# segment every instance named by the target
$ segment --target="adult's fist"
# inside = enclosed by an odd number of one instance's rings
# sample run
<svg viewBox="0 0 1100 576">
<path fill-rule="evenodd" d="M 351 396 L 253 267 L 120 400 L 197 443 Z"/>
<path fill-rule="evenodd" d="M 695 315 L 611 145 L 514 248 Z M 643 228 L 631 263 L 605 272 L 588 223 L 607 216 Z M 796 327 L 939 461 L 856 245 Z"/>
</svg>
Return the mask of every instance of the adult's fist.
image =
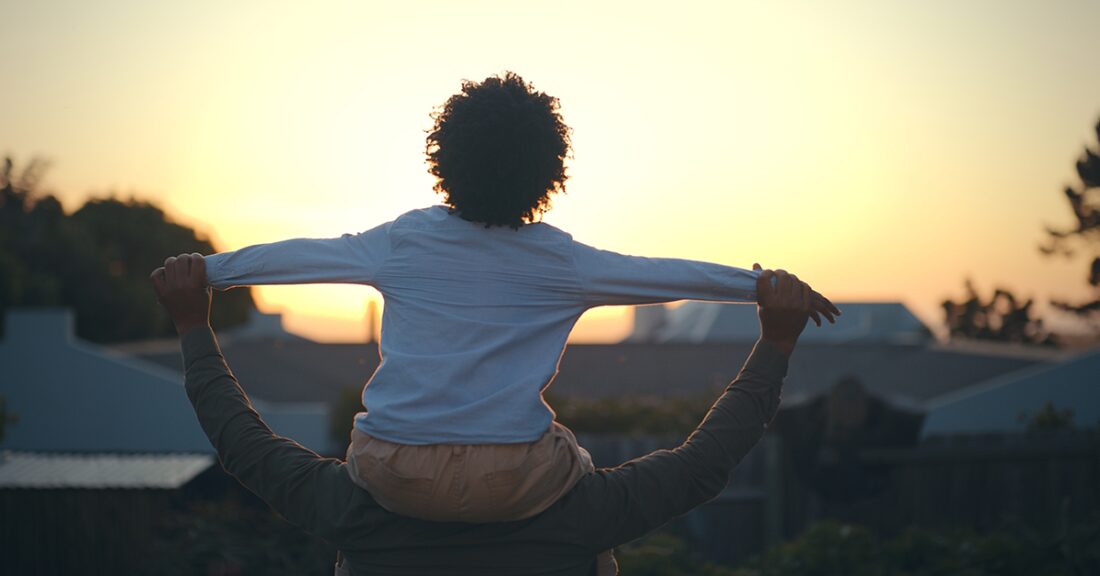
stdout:
<svg viewBox="0 0 1100 576">
<path fill-rule="evenodd" d="M 761 326 L 761 337 L 777 346 L 789 355 L 793 350 L 798 338 L 803 331 L 813 309 L 812 290 L 795 276 L 781 270 L 763 270 L 758 278 L 757 287 L 759 305 L 758 310 Z"/>
<path fill-rule="evenodd" d="M 208 327 L 211 298 L 211 292 L 207 282 L 205 262 L 201 254 L 193 253 L 170 257 L 165 260 L 164 266 L 153 271 L 150 278 L 159 301 L 168 312 L 180 335 L 195 327 Z"/>
</svg>

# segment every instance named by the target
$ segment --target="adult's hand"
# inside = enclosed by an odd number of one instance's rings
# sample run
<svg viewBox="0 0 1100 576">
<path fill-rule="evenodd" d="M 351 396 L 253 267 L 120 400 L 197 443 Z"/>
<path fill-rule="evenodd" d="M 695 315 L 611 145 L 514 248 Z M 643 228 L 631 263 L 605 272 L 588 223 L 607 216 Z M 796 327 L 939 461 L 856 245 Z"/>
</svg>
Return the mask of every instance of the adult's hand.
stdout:
<svg viewBox="0 0 1100 576">
<path fill-rule="evenodd" d="M 165 307 L 177 329 L 178 334 L 182 335 L 189 330 L 199 327 L 209 327 L 209 320 L 211 300 L 211 291 L 207 281 L 205 262 L 201 254 L 193 253 L 165 259 L 164 266 L 153 271 L 150 277 L 159 302 Z"/>
<path fill-rule="evenodd" d="M 809 287 L 809 301 L 810 305 L 809 316 L 819 328 L 822 324 L 822 316 L 830 323 L 835 324 L 835 318 L 841 315 L 841 311 L 826 297 Z M 770 304 L 767 299 L 769 295 L 758 292 L 758 303 L 767 308 Z M 761 271 L 763 270 L 759 263 L 753 263 L 753 271 Z M 798 277 L 790 273 L 791 278 L 797 281 Z M 782 270 L 778 270 L 777 273 L 787 273 Z"/>
<path fill-rule="evenodd" d="M 814 307 L 813 292 L 808 285 L 782 270 L 764 270 L 757 280 L 757 289 L 759 302 L 758 311 L 761 327 L 761 338 L 775 345 L 788 355 L 792 353 L 798 338 L 804 329 Z"/>
</svg>

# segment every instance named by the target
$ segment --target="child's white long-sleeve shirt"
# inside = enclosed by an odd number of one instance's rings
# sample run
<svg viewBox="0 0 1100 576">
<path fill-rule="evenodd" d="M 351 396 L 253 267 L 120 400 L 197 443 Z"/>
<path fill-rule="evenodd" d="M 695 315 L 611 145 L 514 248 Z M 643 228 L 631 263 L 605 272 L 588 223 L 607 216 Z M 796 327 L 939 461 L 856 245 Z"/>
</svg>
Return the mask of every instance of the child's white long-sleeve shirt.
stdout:
<svg viewBox="0 0 1100 576">
<path fill-rule="evenodd" d="M 756 302 L 756 271 L 688 260 L 635 257 L 596 249 L 573 240 L 569 234 L 544 223 L 527 224 L 516 230 L 465 221 L 442 205 L 410 212 L 366 232 L 329 239 L 294 239 L 205 257 L 210 284 L 217 289 L 248 285 L 324 283 L 350 283 L 374 286 L 385 298 L 380 347 L 382 362 L 362 393 L 365 412 L 356 416 L 355 426 L 372 437 L 403 444 L 491 444 L 531 442 L 539 438 L 550 426 L 554 414 L 541 399 L 541 391 L 553 380 L 571 328 L 586 310 L 601 305 L 651 304 L 685 299 L 730 302 Z"/>
</svg>

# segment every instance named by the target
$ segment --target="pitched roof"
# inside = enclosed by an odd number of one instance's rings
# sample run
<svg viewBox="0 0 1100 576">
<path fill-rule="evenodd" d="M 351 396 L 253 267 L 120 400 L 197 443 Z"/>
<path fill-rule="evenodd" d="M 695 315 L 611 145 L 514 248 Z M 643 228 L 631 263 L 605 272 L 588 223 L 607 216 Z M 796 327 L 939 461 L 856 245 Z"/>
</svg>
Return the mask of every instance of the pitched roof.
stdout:
<svg viewBox="0 0 1100 576">
<path fill-rule="evenodd" d="M 221 342 L 221 348 L 229 365 L 245 390 L 252 397 L 275 403 L 321 402 L 328 404 L 336 402 L 344 388 L 361 388 L 371 376 L 380 363 L 377 343 L 326 344 L 305 340 L 291 340 L 269 337 L 244 339 L 227 339 Z M 169 351 L 137 351 L 142 359 L 177 372 L 182 372 L 182 362 L 177 346 Z"/>
<path fill-rule="evenodd" d="M 785 405 L 791 406 L 821 394 L 845 376 L 855 376 L 874 394 L 902 405 L 914 404 L 1001 374 L 1027 367 L 1052 356 L 1048 354 L 1008 354 L 983 350 L 960 350 L 946 346 L 904 345 L 876 343 L 829 344 L 812 342 L 800 345 L 792 358 L 784 395 Z M 556 394 L 595 398 L 622 395 L 663 396 L 687 396 L 713 393 L 734 378 L 751 349 L 752 343 L 653 344 L 639 343 L 589 345 L 573 344 L 567 347 L 550 391 Z M 314 401 L 335 402 L 342 388 L 363 386 L 379 363 L 377 344 L 322 344 L 313 342 L 255 339 L 247 341 L 232 341 L 222 347 L 228 361 L 247 392 L 257 398 L 273 401 Z M 178 353 L 146 355 L 146 359 L 180 370 Z"/>
<path fill-rule="evenodd" d="M 740 304 L 727 304 L 707 302 L 687 302 L 675 308 L 655 306 L 635 309 L 635 329 L 627 340 L 637 342 L 682 343 L 727 342 L 753 342 L 759 334 L 759 323 L 755 306 Z M 931 341 L 931 331 L 901 302 L 838 302 L 842 312 L 835 325 L 829 325 L 824 329 L 808 328 L 800 340 L 805 343 L 816 342 L 870 342 L 912 344 Z"/>
<path fill-rule="evenodd" d="M 178 342 L 173 350 L 177 371 L 73 338 L 71 312 L 59 309 L 7 310 L 5 336 L 0 343 L 0 393 L 6 397 L 7 410 L 17 415 L 20 420 L 5 431 L 4 447 L 28 451 L 71 452 L 158 452 L 208 453 L 213 452 L 186 396 L 180 376 Z M 315 450 L 327 453 L 332 443 L 327 434 L 327 406 L 316 402 L 306 405 L 273 404 L 257 401 L 253 404 L 277 433 L 287 436 Z"/>
<path fill-rule="evenodd" d="M 177 489 L 214 464 L 215 460 L 212 455 L 122 454 L 48 454 L 28 452 L 5 452 L 0 455 L 0 489 L 56 489 L 67 488 L 90 489 Z"/>
<path fill-rule="evenodd" d="M 920 408 L 927 400 L 990 378 L 1035 365 L 1041 359 L 1033 355 L 1011 355 L 964 351 L 945 346 L 901 345 L 868 343 L 852 344 L 810 343 L 799 345 L 791 359 L 784 389 L 784 406 L 791 407 L 823 394 L 844 377 L 854 377 L 874 395 L 903 407 Z M 750 343 L 660 344 L 623 343 L 614 345 L 571 345 L 563 357 L 558 375 L 551 389 L 554 393 L 582 397 L 600 397 L 620 395 L 683 396 L 715 392 L 734 378 L 752 347 Z"/>
<path fill-rule="evenodd" d="M 1040 364 L 1021 371 L 990 379 L 979 384 L 939 396 L 928 403 L 928 413 L 922 431 L 922 437 L 955 434 L 1021 432 L 1027 429 L 1029 417 L 1049 401 L 1056 410 L 1071 409 L 1073 426 L 1087 428 L 1100 425 L 1100 349 L 1096 349 L 1055 364 Z"/>
</svg>

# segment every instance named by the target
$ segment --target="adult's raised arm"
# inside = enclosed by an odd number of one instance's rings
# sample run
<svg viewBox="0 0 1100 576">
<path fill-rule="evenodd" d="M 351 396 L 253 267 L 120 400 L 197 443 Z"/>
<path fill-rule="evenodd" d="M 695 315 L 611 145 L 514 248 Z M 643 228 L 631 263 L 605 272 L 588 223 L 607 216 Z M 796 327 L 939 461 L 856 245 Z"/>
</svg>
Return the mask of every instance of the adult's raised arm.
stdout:
<svg viewBox="0 0 1100 576">
<path fill-rule="evenodd" d="M 672 450 L 661 450 L 614 468 L 585 476 L 569 496 L 568 506 L 576 506 L 585 521 L 578 524 L 582 540 L 596 550 L 611 548 L 634 539 L 716 497 L 724 488 L 733 469 L 760 439 L 778 410 L 783 379 L 786 374 L 789 357 L 808 318 L 807 286 L 785 274 L 779 274 L 776 286 L 770 286 L 771 271 L 761 274 L 757 289 L 770 291 L 776 305 L 761 312 L 762 335 L 737 377 L 716 401 L 702 422 L 683 444 Z"/>
<path fill-rule="evenodd" d="M 377 507 L 365 492 L 351 482 L 340 461 L 323 458 L 292 440 L 275 434 L 254 409 L 225 362 L 209 324 L 210 291 L 207 286 L 202 256 L 195 254 L 171 258 L 151 276 L 159 299 L 172 317 L 180 334 L 185 371 L 185 388 L 202 428 L 208 437 L 226 471 L 290 522 L 339 546 L 351 527 L 368 520 L 366 516 Z M 348 514 L 354 507 L 360 514 Z"/>
</svg>

